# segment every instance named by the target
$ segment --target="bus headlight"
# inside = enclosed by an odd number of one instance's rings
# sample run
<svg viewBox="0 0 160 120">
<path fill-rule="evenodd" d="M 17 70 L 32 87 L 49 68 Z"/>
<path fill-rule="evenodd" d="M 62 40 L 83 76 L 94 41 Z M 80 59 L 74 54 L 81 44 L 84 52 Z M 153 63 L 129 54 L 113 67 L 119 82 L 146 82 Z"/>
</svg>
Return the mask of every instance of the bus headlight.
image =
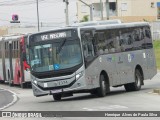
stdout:
<svg viewBox="0 0 160 120">
<path fill-rule="evenodd" d="M 76 80 L 77 80 L 83 76 L 83 71 L 79 72 L 81 73 L 76 74 Z"/>
<path fill-rule="evenodd" d="M 35 76 L 31 75 L 31 81 L 35 84 L 37 84 L 37 81 Z"/>
<path fill-rule="evenodd" d="M 34 82 L 37 86 L 37 81 L 35 80 L 34 81 Z"/>
</svg>

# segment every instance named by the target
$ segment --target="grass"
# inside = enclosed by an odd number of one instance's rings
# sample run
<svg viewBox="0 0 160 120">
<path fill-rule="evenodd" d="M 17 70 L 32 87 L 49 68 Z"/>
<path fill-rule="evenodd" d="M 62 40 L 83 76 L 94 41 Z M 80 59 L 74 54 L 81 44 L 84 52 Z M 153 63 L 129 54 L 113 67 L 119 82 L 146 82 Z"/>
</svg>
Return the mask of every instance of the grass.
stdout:
<svg viewBox="0 0 160 120">
<path fill-rule="evenodd" d="M 153 42 L 154 46 L 155 53 L 156 59 L 157 68 L 160 70 L 160 40 L 155 41 Z"/>
</svg>

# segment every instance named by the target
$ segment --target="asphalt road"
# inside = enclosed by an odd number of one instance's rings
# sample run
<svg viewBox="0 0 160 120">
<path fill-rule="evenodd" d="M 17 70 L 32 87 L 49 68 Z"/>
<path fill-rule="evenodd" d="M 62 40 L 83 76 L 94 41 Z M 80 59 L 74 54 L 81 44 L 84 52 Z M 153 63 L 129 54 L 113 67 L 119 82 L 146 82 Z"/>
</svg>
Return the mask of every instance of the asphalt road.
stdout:
<svg viewBox="0 0 160 120">
<path fill-rule="evenodd" d="M 0 88 L 8 89 L 12 91 L 17 95 L 19 99 L 16 103 L 9 107 L 4 110 L 7 111 L 160 111 L 160 95 L 156 94 L 153 93 L 153 89 L 160 88 L 160 73 L 159 73 L 151 80 L 146 80 L 144 85 L 140 91 L 130 92 L 126 92 L 124 88 L 125 87 L 113 88 L 111 89 L 111 93 L 107 94 L 105 98 L 99 98 L 95 96 L 88 93 L 82 94 L 76 94 L 72 97 L 64 98 L 60 101 L 54 101 L 52 97 L 53 96 L 35 97 L 34 97 L 31 89 L 22 89 L 18 87 L 10 87 L 6 85 L 0 85 Z M 67 120 L 76 120 L 73 118 L 64 118 Z M 152 120 L 151 118 L 145 118 L 145 120 Z M 59 119 L 65 119 L 63 118 L 56 118 L 56 120 Z M 4 94 L 3 91 L 0 91 L 1 94 Z M 99 118 L 91 118 L 96 120 Z M 154 118 L 153 120 L 158 119 L 160 118 Z M 81 118 L 76 118 L 77 119 L 81 120 Z M 111 120 L 116 118 L 110 118 Z M 90 119 L 88 118 L 82 118 L 85 119 Z M 100 118 L 103 119 L 108 119 L 106 118 Z M 121 118 L 117 119 L 117 120 L 122 119 Z M 2 98 L 1 95 L 0 98 Z"/>
<path fill-rule="evenodd" d="M 2 110 L 8 107 L 9 107 L 14 104 L 17 100 L 17 99 L 16 95 L 12 92 L 4 89 L 0 89 L 0 110 Z"/>
</svg>

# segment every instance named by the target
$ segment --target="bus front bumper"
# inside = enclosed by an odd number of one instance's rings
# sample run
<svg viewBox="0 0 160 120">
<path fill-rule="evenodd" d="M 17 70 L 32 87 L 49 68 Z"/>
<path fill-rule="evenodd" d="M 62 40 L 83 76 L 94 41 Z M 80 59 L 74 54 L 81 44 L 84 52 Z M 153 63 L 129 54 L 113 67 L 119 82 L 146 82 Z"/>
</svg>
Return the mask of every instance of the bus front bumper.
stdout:
<svg viewBox="0 0 160 120">
<path fill-rule="evenodd" d="M 86 90 L 87 89 L 85 81 L 83 78 L 81 78 L 75 82 L 72 86 L 66 88 L 56 89 L 51 90 L 53 89 L 45 90 L 41 89 L 39 86 L 32 82 L 32 87 L 34 96 L 38 97 L 43 96 L 57 94 L 61 93 L 60 94 L 70 93 L 68 92 L 73 93 L 76 91 Z"/>
</svg>

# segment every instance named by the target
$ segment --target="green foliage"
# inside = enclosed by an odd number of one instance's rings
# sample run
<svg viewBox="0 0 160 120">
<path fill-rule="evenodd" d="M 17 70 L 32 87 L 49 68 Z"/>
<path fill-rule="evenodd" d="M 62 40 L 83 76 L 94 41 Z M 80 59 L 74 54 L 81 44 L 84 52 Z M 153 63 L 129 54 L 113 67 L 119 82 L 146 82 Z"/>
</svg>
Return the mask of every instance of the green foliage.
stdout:
<svg viewBox="0 0 160 120">
<path fill-rule="evenodd" d="M 159 48 L 160 50 L 160 40 L 156 40 L 152 43 L 154 43 L 154 48 L 157 49 Z"/>
<path fill-rule="evenodd" d="M 160 40 L 155 41 L 153 43 L 155 52 L 156 60 L 157 67 L 160 71 Z"/>
<path fill-rule="evenodd" d="M 89 15 L 85 15 L 84 17 L 83 15 L 83 19 L 79 22 L 85 22 L 89 21 L 89 17 L 88 19 Z"/>
</svg>

